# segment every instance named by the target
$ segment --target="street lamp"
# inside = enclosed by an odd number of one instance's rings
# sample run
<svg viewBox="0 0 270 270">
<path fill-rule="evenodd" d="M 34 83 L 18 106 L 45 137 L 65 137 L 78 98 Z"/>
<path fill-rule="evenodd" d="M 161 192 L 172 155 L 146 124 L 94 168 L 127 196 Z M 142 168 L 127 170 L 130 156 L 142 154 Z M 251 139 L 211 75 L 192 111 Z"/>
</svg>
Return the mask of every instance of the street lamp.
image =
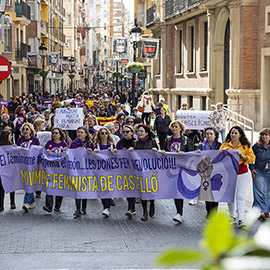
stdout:
<svg viewBox="0 0 270 270">
<path fill-rule="evenodd" d="M 85 84 L 85 88 L 87 88 L 89 79 L 88 78 L 88 66 L 86 62 L 84 65 L 85 72 L 85 76 L 84 80 Z"/>
<path fill-rule="evenodd" d="M 42 59 L 42 66 L 43 72 L 41 74 L 43 78 L 43 96 L 45 99 L 45 80 L 46 76 L 45 67 L 45 58 L 47 53 L 47 49 L 44 43 L 44 42 L 40 45 L 39 49 L 40 55 Z"/>
<path fill-rule="evenodd" d="M 75 76 L 76 75 L 72 74 L 74 72 L 73 68 L 75 65 L 75 59 L 72 55 L 69 59 L 70 67 L 71 67 L 69 77 L 71 80 L 70 90 L 71 92 L 73 91 L 72 86 L 73 88 L 73 79 Z"/>
<path fill-rule="evenodd" d="M 142 31 L 142 29 L 138 26 L 136 17 L 135 16 L 134 22 L 134 26 L 130 31 L 131 38 L 133 46 L 133 61 L 136 62 L 136 54 L 137 44 L 140 40 L 140 35 Z M 136 107 L 135 100 L 135 87 L 136 73 L 133 73 L 132 76 L 132 108 L 134 108 Z"/>
</svg>

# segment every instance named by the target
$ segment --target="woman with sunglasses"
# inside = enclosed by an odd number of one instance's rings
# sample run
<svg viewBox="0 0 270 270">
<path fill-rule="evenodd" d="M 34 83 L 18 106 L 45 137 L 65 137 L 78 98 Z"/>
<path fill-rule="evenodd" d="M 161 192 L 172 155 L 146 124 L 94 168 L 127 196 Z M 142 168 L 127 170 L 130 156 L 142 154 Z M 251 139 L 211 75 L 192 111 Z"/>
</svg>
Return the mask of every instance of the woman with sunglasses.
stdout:
<svg viewBox="0 0 270 270">
<path fill-rule="evenodd" d="M 84 126 L 77 128 L 77 138 L 71 143 L 70 148 L 71 149 L 86 149 L 90 151 L 92 151 L 93 147 L 93 142 L 92 144 L 91 136 L 89 133 L 88 129 Z M 87 199 L 75 199 L 76 210 L 74 213 L 74 214 L 76 217 L 80 217 L 82 215 L 86 215 L 87 201 Z"/>
<path fill-rule="evenodd" d="M 65 141 L 65 135 L 62 129 L 57 127 L 53 127 L 52 130 L 51 140 L 48 141 L 45 146 L 46 152 L 49 155 L 57 156 L 61 156 L 62 152 L 66 150 L 68 146 L 66 142 Z M 46 200 L 45 205 L 43 208 L 43 210 L 50 213 L 52 212 L 53 204 L 53 196 L 51 195 L 47 195 L 46 193 Z M 62 205 L 63 196 L 56 196 L 55 206 L 54 211 L 58 212 L 60 211 L 61 203 Z"/>
<path fill-rule="evenodd" d="M 40 145 L 39 141 L 37 137 L 34 137 L 35 131 L 33 125 L 29 123 L 24 123 L 21 128 L 21 138 L 20 136 L 17 142 L 17 146 L 23 147 L 24 148 L 28 148 L 32 145 Z M 35 207 L 35 202 L 34 193 L 30 193 L 26 192 L 24 198 L 24 203 L 22 207 L 25 211 L 26 212 Z"/>
<path fill-rule="evenodd" d="M 151 149 L 156 152 L 158 147 L 154 139 L 152 139 L 152 133 L 149 127 L 144 124 L 139 124 L 138 126 L 137 133 L 138 139 L 134 141 L 133 145 L 134 146 L 129 149 L 130 151 L 137 150 L 144 150 Z M 148 220 L 147 201 L 148 200 L 141 200 L 143 209 L 143 215 L 141 218 L 142 221 L 146 221 Z M 155 213 L 155 207 L 154 200 L 150 200 L 150 204 L 149 217 L 153 217 Z"/>
<path fill-rule="evenodd" d="M 205 136 L 205 140 L 201 143 L 199 144 L 197 152 L 208 150 L 219 150 L 221 144 L 218 140 L 219 134 L 215 128 L 209 127 L 207 128 L 205 128 L 204 132 Z M 206 209 L 207 213 L 206 217 L 207 219 L 212 211 L 217 211 L 218 206 L 218 202 L 210 201 L 205 201 Z"/>
<path fill-rule="evenodd" d="M 0 135 L 0 146 L 9 145 L 13 145 L 13 135 L 11 131 L 9 130 L 3 130 Z M 0 212 L 4 211 L 4 202 L 5 192 L 2 185 L 1 178 L 0 179 Z M 16 209 L 15 200 L 15 192 L 11 192 L 10 195 L 10 208 L 13 209 L 11 210 Z"/>
<path fill-rule="evenodd" d="M 98 153 L 99 151 L 104 150 L 111 150 L 115 149 L 115 147 L 113 139 L 110 132 L 107 127 L 101 127 L 96 134 L 94 141 L 94 152 Z M 110 213 L 110 207 L 112 204 L 113 203 L 111 198 L 107 198 L 109 199 L 101 199 L 104 209 L 102 213 L 104 216 L 105 217 L 109 217 Z"/>
<path fill-rule="evenodd" d="M 174 120 L 176 121 L 171 122 L 169 127 L 172 132 L 172 135 L 168 136 L 167 137 L 165 141 L 165 150 L 168 152 L 177 152 L 179 156 L 184 154 L 183 153 L 188 151 L 187 144 L 187 139 L 183 134 L 185 130 L 185 127 L 183 123 L 179 120 Z M 182 223 L 183 219 L 183 206 L 184 200 L 182 199 L 174 199 L 174 201 L 177 213 L 173 218 L 173 221 L 180 223 Z M 163 151 L 161 152 L 164 154 L 167 152 Z"/>
<path fill-rule="evenodd" d="M 230 150 L 236 150 L 240 158 L 239 161 L 238 175 L 237 179 L 236 186 L 235 198 L 233 203 L 228 203 L 229 210 L 233 223 L 236 223 L 236 206 L 237 204 L 238 222 L 238 227 L 241 228 L 245 227 L 244 223 L 245 209 L 245 197 L 249 180 L 250 182 L 250 177 L 248 173 L 248 169 L 247 165 L 255 163 L 255 156 L 251 147 L 250 143 L 247 138 L 242 128 L 238 126 L 235 126 L 230 129 L 225 139 L 225 142 L 221 145 L 220 149 L 225 151 Z"/>
<path fill-rule="evenodd" d="M 133 148 L 133 143 L 135 140 L 135 138 L 133 136 L 135 132 L 132 126 L 128 125 L 124 125 L 123 128 L 122 132 L 123 134 L 123 138 L 119 141 L 118 142 L 116 146 L 117 150 L 126 150 L 131 148 L 132 146 Z M 136 214 L 135 207 L 135 202 L 136 198 L 127 198 L 128 204 L 128 210 L 125 215 L 130 219 L 132 218 L 132 216 Z"/>
</svg>

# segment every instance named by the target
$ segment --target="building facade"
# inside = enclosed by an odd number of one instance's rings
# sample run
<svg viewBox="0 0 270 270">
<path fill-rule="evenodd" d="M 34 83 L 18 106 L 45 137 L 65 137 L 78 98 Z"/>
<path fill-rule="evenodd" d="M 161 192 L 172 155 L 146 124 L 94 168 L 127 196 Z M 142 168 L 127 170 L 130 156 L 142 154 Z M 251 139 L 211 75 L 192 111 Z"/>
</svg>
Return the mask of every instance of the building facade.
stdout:
<svg viewBox="0 0 270 270">
<path fill-rule="evenodd" d="M 269 103 L 268 94 L 270 84 L 267 79 L 269 52 L 270 35 L 269 37 L 269 9 L 270 1 L 244 0 L 239 1 L 233 0 L 229 1 L 207 0 L 200 1 L 196 0 L 157 0 L 151 2 L 149 7 L 149 1 L 145 1 L 146 27 L 152 32 L 152 37 L 160 39 L 160 47 L 158 59 L 151 62 L 151 81 L 150 85 L 156 101 L 161 94 L 174 112 L 179 108 L 182 102 L 186 102 L 196 109 L 210 109 L 212 104 L 219 102 L 227 103 L 230 108 L 253 120 L 257 129 L 270 124 L 268 114 Z"/>
</svg>

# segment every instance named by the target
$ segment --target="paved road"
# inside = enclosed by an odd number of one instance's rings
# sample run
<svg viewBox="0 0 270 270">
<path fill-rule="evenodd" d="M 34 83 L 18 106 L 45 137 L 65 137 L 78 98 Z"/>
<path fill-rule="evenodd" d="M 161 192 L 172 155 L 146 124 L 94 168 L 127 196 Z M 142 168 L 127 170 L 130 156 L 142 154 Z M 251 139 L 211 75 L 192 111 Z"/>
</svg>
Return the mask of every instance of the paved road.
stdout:
<svg viewBox="0 0 270 270">
<path fill-rule="evenodd" d="M 181 225 L 173 223 L 172 218 L 175 213 L 173 200 L 163 200 L 156 201 L 156 217 L 144 222 L 140 221 L 142 210 L 141 205 L 137 204 L 137 215 L 131 220 L 127 220 L 125 213 L 127 206 L 126 199 L 116 199 L 116 206 L 112 208 L 110 218 L 102 218 L 102 206 L 100 200 L 88 200 L 87 215 L 74 219 L 73 214 L 75 207 L 74 199 L 64 198 L 61 212 L 49 214 L 42 210 L 45 196 L 42 192 L 42 198 L 37 200 L 36 208 L 25 214 L 21 208 L 24 193 L 20 190 L 16 195 L 17 210 L 9 210 L 9 195 L 5 200 L 5 211 L 0 214 L 0 270 L 15 269 L 99 269 L 154 269 L 154 261 L 158 253 L 170 246 L 193 247 L 198 248 L 206 213 L 202 202 L 195 206 L 190 206 L 185 201 L 184 212 L 184 221 Z"/>
</svg>

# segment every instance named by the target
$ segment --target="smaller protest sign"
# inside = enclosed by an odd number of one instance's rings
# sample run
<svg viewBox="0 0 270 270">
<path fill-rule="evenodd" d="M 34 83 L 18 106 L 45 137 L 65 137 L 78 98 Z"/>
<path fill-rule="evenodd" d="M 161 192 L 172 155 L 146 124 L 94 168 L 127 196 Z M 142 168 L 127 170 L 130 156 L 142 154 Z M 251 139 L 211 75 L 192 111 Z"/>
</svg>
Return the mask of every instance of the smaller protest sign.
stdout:
<svg viewBox="0 0 270 270">
<path fill-rule="evenodd" d="M 69 108 L 71 109 L 65 108 L 58 108 L 57 110 L 56 108 L 55 121 L 55 126 L 58 127 L 62 128 L 64 130 L 76 130 L 78 127 L 83 126 L 83 109 L 81 108 Z"/>
<path fill-rule="evenodd" d="M 44 105 L 54 104 L 53 103 L 53 99 L 51 98 L 49 99 L 44 99 Z"/>
<path fill-rule="evenodd" d="M 82 105 L 82 101 L 80 100 L 73 100 L 73 101 L 77 106 L 81 106 Z"/>
<path fill-rule="evenodd" d="M 49 131 L 40 131 L 42 132 L 37 132 L 37 137 L 39 141 L 41 146 L 44 147 L 45 147 L 46 143 L 50 140 L 51 140 L 51 132 Z"/>
<path fill-rule="evenodd" d="M 176 113 L 176 119 L 179 120 L 185 125 L 186 129 L 195 130 L 202 130 L 205 128 L 210 126 L 210 121 L 209 116 L 211 112 L 212 111 L 202 111 L 190 110 L 192 111 L 186 110 L 178 110 Z"/>
<path fill-rule="evenodd" d="M 6 100 L 1 100 L 0 103 L 0 105 L 8 106 L 8 101 Z"/>
</svg>

